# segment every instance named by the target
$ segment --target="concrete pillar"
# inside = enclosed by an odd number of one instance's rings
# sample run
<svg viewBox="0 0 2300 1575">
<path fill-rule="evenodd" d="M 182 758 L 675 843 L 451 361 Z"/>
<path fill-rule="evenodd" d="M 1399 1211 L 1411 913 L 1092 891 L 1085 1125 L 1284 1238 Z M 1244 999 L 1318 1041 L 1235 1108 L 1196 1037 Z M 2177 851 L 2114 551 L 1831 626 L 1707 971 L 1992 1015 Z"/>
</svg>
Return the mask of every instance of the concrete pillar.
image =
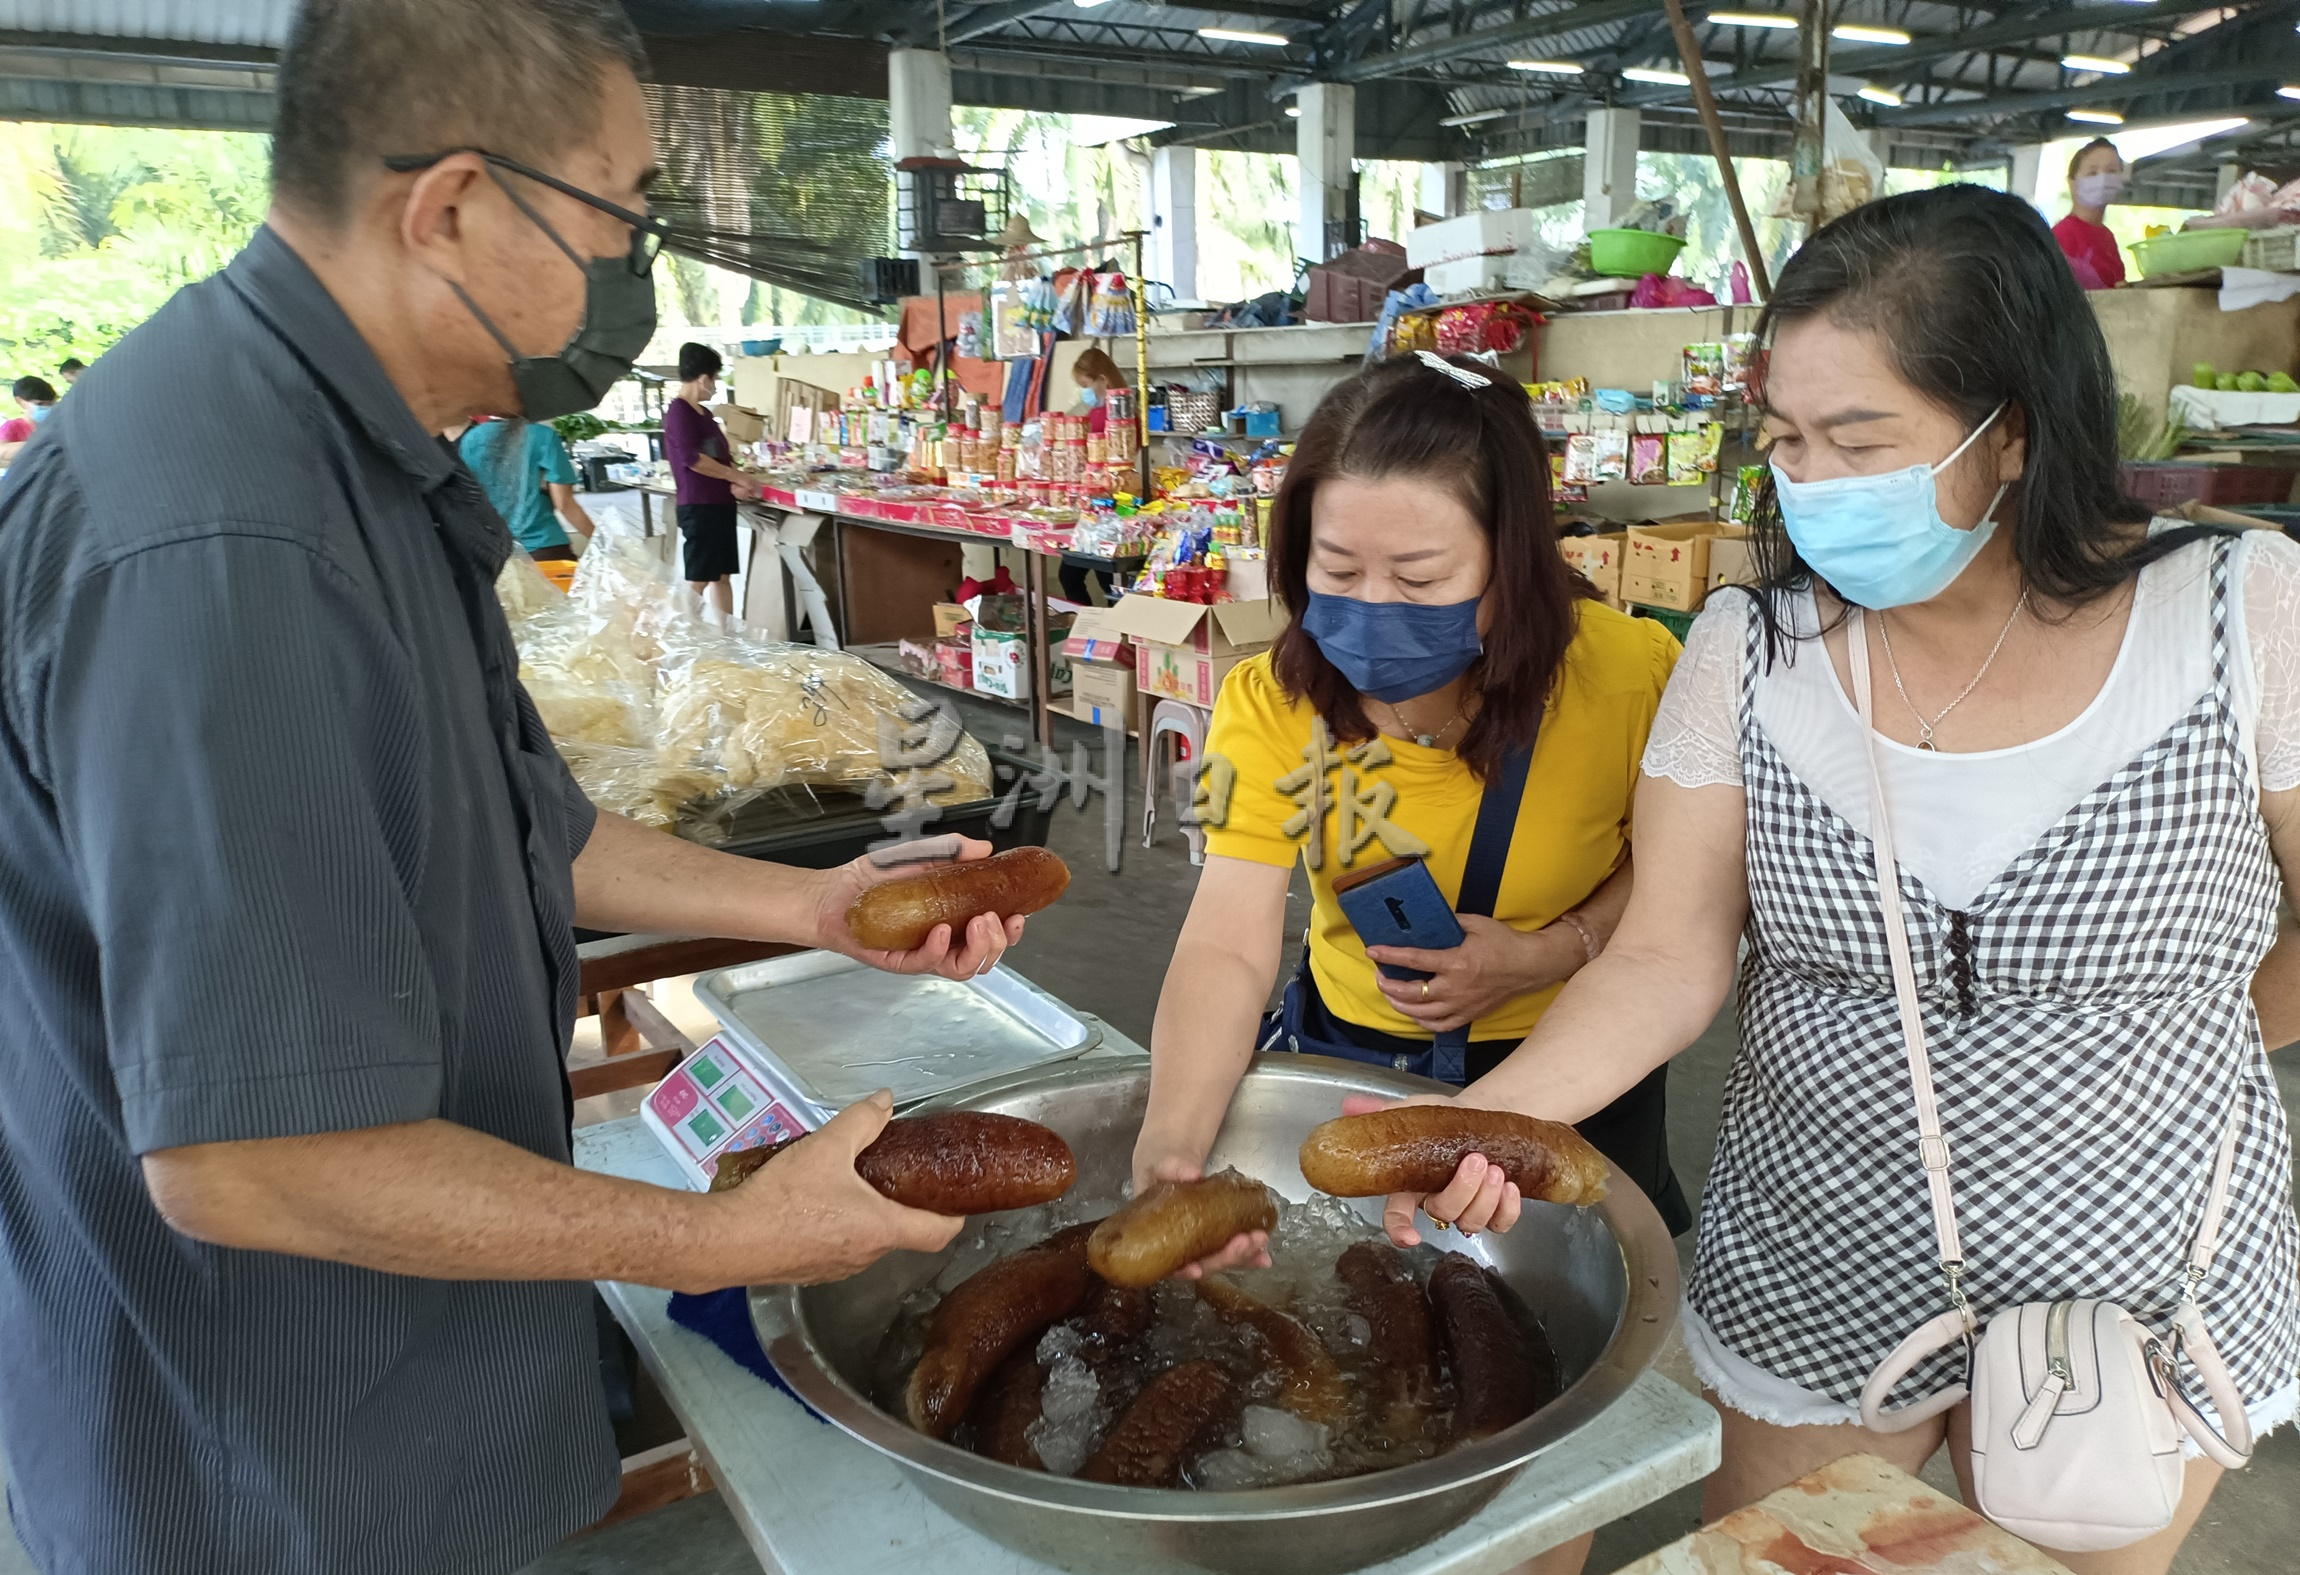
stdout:
<svg viewBox="0 0 2300 1575">
<path fill-rule="evenodd" d="M 1637 205 L 1637 156 L 1640 128 L 1640 112 L 1634 108 L 1592 108 L 1587 114 L 1585 133 L 1584 187 L 1585 229 L 1617 227 Z"/>
<path fill-rule="evenodd" d="M 1299 164 L 1297 255 L 1319 263 L 1355 244 L 1357 237 L 1346 229 L 1357 213 L 1354 149 L 1354 86 L 1314 82 L 1298 90 L 1297 152 Z"/>
<path fill-rule="evenodd" d="M 2035 205 L 2038 200 L 2042 170 L 2043 144 L 2024 144 L 2015 146 L 2010 150 L 2006 190 Z"/>
<path fill-rule="evenodd" d="M 1196 300 L 1196 191 L 1197 149 L 1171 146 L 1156 149 L 1151 155 L 1148 174 L 1149 234 L 1146 247 L 1146 266 L 1151 280 L 1167 284 L 1179 300 Z"/>
<path fill-rule="evenodd" d="M 951 68 L 948 56 L 937 51 L 896 49 L 888 54 L 888 70 L 890 138 L 894 160 L 934 155 L 938 149 L 949 146 L 952 139 L 951 116 L 952 99 Z"/>
<path fill-rule="evenodd" d="M 1466 210 L 1466 166 L 1460 162 L 1424 163 L 1420 167 L 1416 204 L 1417 210 L 1445 217 L 1457 216 Z"/>
<path fill-rule="evenodd" d="M 2243 174 L 2243 165 L 2231 162 L 2222 164 L 2217 167 L 2215 200 L 2226 195 L 2236 184 Z"/>
</svg>

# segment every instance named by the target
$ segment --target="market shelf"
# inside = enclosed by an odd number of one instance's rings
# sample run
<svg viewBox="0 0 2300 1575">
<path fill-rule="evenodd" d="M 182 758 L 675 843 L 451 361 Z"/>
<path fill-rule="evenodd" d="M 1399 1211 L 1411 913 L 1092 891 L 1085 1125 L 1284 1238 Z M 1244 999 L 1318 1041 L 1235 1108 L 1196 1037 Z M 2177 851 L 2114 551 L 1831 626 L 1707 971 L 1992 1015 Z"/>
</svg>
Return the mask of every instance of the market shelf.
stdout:
<svg viewBox="0 0 2300 1575">
<path fill-rule="evenodd" d="M 1026 698 L 1020 699 L 1003 696 L 972 688 L 950 684 L 941 679 L 919 674 L 904 664 L 899 657 L 899 645 L 882 643 L 845 646 L 847 653 L 861 658 L 910 683 L 928 685 L 973 698 L 1025 710 L 1031 709 L 1031 702 Z"/>
</svg>

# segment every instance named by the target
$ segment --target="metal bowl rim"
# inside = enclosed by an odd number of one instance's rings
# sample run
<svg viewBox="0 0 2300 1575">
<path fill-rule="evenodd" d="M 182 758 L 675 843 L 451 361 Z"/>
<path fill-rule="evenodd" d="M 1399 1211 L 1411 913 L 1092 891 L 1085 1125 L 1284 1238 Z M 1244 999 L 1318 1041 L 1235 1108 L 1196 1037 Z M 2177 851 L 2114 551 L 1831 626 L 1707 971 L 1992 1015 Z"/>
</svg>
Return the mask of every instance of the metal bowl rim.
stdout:
<svg viewBox="0 0 2300 1575">
<path fill-rule="evenodd" d="M 1623 1258 L 1626 1294 L 1620 1321 L 1596 1362 L 1550 1405 L 1493 1437 L 1418 1463 L 1336 1480 L 1235 1491 L 1178 1490 L 1103 1485 L 1011 1467 L 920 1433 L 855 1390 L 825 1358 L 800 1315 L 798 1286 L 752 1286 L 747 1294 L 755 1330 L 773 1366 L 799 1397 L 825 1420 L 904 1467 L 986 1495 L 1034 1506 L 1143 1521 L 1280 1520 L 1416 1500 L 1512 1471 L 1581 1427 L 1625 1393 L 1653 1362 L 1675 1322 L 1680 1276 L 1674 1246 L 1654 1206 L 1637 1186 L 1613 1170 L 1605 1199 L 1593 1207 L 1607 1222 Z M 1392 1070 L 1323 1056 L 1266 1054 L 1255 1056 L 1247 1074 L 1392 1097 L 1450 1091 L 1443 1085 Z M 1018 1089 L 1098 1083 L 1145 1075 L 1145 1060 L 1130 1056 L 1029 1070 L 922 1103 L 909 1113 L 971 1106 Z"/>
</svg>

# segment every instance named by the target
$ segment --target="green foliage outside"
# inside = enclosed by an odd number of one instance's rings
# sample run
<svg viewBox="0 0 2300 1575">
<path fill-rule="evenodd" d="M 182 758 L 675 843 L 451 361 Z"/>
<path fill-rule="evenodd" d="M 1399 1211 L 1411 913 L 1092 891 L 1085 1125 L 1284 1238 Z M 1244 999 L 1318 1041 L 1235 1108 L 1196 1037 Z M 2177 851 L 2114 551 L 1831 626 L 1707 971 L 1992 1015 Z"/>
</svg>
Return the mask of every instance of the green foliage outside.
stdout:
<svg viewBox="0 0 2300 1575">
<path fill-rule="evenodd" d="M 261 135 L 19 123 L 0 123 L 0 374 L 49 376 L 67 356 L 91 362 L 183 285 L 212 273 L 230 259 L 259 225 L 268 202 L 268 139 Z"/>
</svg>

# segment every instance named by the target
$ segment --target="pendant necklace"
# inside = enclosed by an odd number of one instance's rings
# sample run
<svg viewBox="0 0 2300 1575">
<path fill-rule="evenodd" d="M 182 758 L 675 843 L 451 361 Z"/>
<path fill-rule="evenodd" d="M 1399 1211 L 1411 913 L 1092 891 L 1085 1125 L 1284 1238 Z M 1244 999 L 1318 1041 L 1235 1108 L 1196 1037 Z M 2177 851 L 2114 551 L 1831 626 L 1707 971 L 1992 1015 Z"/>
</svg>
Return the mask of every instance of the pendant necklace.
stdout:
<svg viewBox="0 0 2300 1575">
<path fill-rule="evenodd" d="M 2030 597 L 2025 587 L 1990 652 L 1973 678 L 1950 703 L 1928 721 L 1907 694 L 1891 648 L 1887 618 L 1881 610 L 1878 615 L 1880 637 L 1896 689 L 1919 729 L 1918 749 L 1928 752 L 1939 752 L 1934 740 L 1936 727 L 1974 691 L 1990 669 Z"/>
<path fill-rule="evenodd" d="M 1413 737 L 1413 741 L 1425 748 L 1435 747 L 1438 740 L 1444 737 L 1458 723 L 1463 720 L 1468 698 L 1466 693 L 1447 721 L 1433 732 L 1418 731 L 1407 720 L 1397 705 L 1384 701 L 1384 705 L 1390 712 L 1397 725 Z"/>
</svg>

